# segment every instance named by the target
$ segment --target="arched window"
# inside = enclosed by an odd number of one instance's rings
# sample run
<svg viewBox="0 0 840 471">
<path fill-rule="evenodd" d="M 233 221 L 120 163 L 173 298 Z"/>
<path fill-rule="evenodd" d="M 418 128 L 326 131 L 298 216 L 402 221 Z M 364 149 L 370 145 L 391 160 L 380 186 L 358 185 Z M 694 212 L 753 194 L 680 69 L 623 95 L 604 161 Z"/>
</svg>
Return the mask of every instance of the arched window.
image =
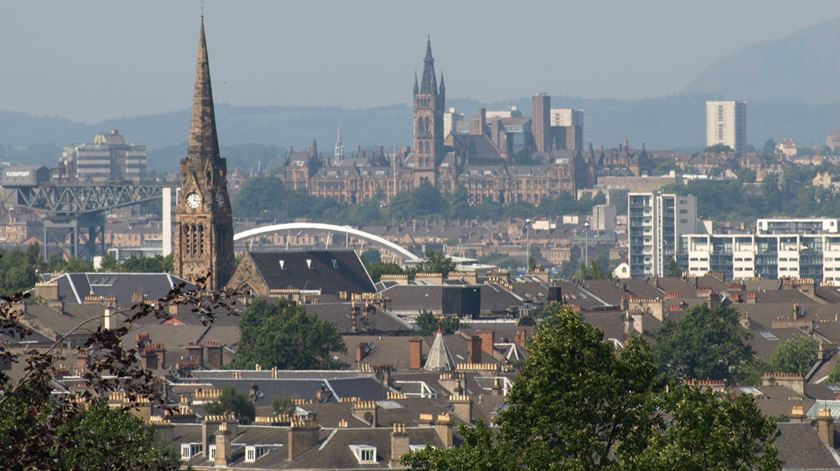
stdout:
<svg viewBox="0 0 840 471">
<path fill-rule="evenodd" d="M 187 255 L 191 254 L 192 247 L 191 243 L 190 234 L 190 224 L 185 224 L 183 228 L 183 232 L 184 250 Z"/>
<path fill-rule="evenodd" d="M 201 223 L 198 227 L 198 251 L 200 255 L 204 254 L 205 241 L 204 236 L 204 227 Z"/>
<path fill-rule="evenodd" d="M 197 230 L 195 225 L 191 225 L 190 232 L 192 248 L 192 253 L 194 256 L 197 252 L 198 246 L 197 234 Z"/>
</svg>

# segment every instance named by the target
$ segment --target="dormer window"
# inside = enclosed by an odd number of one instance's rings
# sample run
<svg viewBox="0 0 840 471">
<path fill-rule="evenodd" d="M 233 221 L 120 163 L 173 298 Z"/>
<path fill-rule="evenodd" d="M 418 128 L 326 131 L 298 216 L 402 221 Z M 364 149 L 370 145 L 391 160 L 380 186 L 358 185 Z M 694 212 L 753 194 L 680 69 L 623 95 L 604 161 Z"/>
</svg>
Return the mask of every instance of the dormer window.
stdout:
<svg viewBox="0 0 840 471">
<path fill-rule="evenodd" d="M 210 444 L 212 445 L 208 445 L 208 460 L 211 461 L 215 461 L 216 455 L 216 445 L 214 444 Z"/>
<path fill-rule="evenodd" d="M 350 448 L 353 452 L 359 464 L 373 464 L 377 463 L 377 448 L 369 445 L 350 445 Z"/>
<path fill-rule="evenodd" d="M 253 463 L 260 458 L 265 455 L 270 451 L 272 447 L 276 447 L 280 445 L 250 445 L 245 447 L 245 457 L 244 461 L 247 463 Z"/>
<path fill-rule="evenodd" d="M 203 446 L 199 443 L 181 443 L 181 459 L 184 461 L 189 461 L 192 457 L 201 452 Z"/>
</svg>

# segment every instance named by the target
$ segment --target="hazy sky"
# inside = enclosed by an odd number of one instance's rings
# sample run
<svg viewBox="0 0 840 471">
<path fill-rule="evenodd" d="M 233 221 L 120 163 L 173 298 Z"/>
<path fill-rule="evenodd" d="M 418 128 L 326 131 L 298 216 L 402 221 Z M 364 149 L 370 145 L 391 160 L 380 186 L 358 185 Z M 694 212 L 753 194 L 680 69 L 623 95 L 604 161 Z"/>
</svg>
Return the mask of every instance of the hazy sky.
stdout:
<svg viewBox="0 0 840 471">
<path fill-rule="evenodd" d="M 426 35 L 431 34 L 438 71 L 445 71 L 448 96 L 488 101 L 529 95 L 538 91 L 593 98 L 633 98 L 658 96 L 678 91 L 711 61 L 744 45 L 787 35 L 793 31 L 840 15 L 840 1 L 738 0 L 675 1 L 671 0 L 545 0 L 541 1 L 481 0 L 373 1 L 267 0 L 232 1 L 206 0 L 205 13 L 215 99 L 237 105 L 332 105 L 362 107 L 409 102 L 414 71 L 421 67 Z M 0 10 L 0 109 L 66 117 L 88 122 L 109 118 L 178 110 L 190 105 L 200 7 L 199 0 L 148 0 L 128 2 L 109 0 L 2 0 Z"/>
</svg>

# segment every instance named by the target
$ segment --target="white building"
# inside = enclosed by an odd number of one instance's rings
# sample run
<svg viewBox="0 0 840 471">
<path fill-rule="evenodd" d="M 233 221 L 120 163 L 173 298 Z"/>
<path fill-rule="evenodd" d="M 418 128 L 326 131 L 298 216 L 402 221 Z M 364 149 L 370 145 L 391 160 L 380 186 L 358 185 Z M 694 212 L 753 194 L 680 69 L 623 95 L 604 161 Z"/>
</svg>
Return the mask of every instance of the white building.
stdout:
<svg viewBox="0 0 840 471">
<path fill-rule="evenodd" d="M 584 126 L 584 111 L 580 109 L 562 108 L 552 108 L 550 111 L 550 127 L 563 127 Z"/>
<path fill-rule="evenodd" d="M 145 178 L 147 166 L 145 145 L 128 144 L 125 139 L 116 128 L 107 134 L 97 134 L 92 143 L 64 147 L 59 163 L 59 172 L 63 177 L 81 181 L 102 182 L 113 180 L 127 180 L 136 182 Z"/>
<path fill-rule="evenodd" d="M 672 260 L 678 261 L 681 238 L 684 234 L 694 234 L 697 230 L 698 224 L 696 198 L 690 195 L 661 194 L 657 193 L 628 193 L 628 237 L 630 274 L 632 277 L 663 276 Z"/>
<path fill-rule="evenodd" d="M 807 234 L 838 233 L 838 218 L 763 218 L 756 221 L 756 234 Z"/>
<path fill-rule="evenodd" d="M 722 273 L 726 279 L 743 279 L 760 278 L 769 279 L 792 278 L 809 278 L 819 281 L 836 282 L 840 281 L 840 234 L 714 234 L 712 235 L 682 235 L 682 242 L 689 275 L 701 276 L 709 272 Z"/>
<path fill-rule="evenodd" d="M 746 129 L 747 125 L 746 114 L 746 101 L 706 101 L 706 147 L 722 144 L 728 146 L 738 153 L 742 153 L 746 142 Z"/>
</svg>

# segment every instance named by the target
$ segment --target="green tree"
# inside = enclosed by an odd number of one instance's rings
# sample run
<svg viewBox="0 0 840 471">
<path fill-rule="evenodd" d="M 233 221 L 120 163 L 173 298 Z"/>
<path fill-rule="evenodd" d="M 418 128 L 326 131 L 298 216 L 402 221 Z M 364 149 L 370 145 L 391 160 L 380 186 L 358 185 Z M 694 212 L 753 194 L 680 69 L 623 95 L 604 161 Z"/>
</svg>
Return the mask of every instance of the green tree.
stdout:
<svg viewBox="0 0 840 471">
<path fill-rule="evenodd" d="M 611 342 L 605 341 L 601 331 L 584 322 L 580 316 L 567 307 L 554 308 L 551 316 L 539 324 L 536 334 L 529 345 L 529 356 L 507 399 L 507 408 L 499 412 L 497 431 L 480 424 L 474 428 L 461 427 L 465 439 L 461 446 L 448 449 L 427 449 L 405 456 L 403 462 L 418 470 L 574 469 L 781 469 L 773 443 L 777 433 L 774 421 L 763 418 L 752 399 L 746 397 L 733 402 L 719 401 L 711 394 L 681 387 L 666 388 L 657 379 L 657 370 L 651 350 L 642 338 L 631 338 L 621 351 L 616 351 Z M 684 457 L 688 467 L 682 467 L 678 457 Z"/>
<path fill-rule="evenodd" d="M 414 269 L 415 272 L 424 273 L 441 273 L 444 277 L 448 275 L 449 272 L 455 270 L 455 262 L 450 258 L 441 252 L 428 252 L 423 261 L 416 265 Z"/>
<path fill-rule="evenodd" d="M 132 257 L 126 260 L 123 264 L 123 271 L 138 273 L 171 273 L 173 270 L 172 254 L 165 257 L 160 255 L 152 256 L 154 257 Z"/>
<path fill-rule="evenodd" d="M 276 177 L 259 177 L 249 179 L 244 182 L 236 199 L 233 203 L 233 208 L 238 217 L 255 218 L 277 217 L 283 212 L 286 193 L 282 180 Z"/>
<path fill-rule="evenodd" d="M 119 272 L 123 271 L 123 267 L 120 264 L 116 257 L 112 252 L 108 252 L 102 259 L 98 271 L 103 272 Z"/>
<path fill-rule="evenodd" d="M 272 410 L 275 415 L 284 414 L 290 415 L 295 413 L 296 407 L 291 397 L 285 394 L 281 394 L 273 397 L 272 400 Z"/>
<path fill-rule="evenodd" d="M 794 335 L 779 346 L 773 353 L 770 359 L 770 365 L 772 370 L 781 372 L 796 373 L 805 376 L 814 365 L 817 360 L 817 355 L 819 347 L 819 341 L 812 337 L 804 335 Z"/>
<path fill-rule="evenodd" d="M 709 146 L 704 149 L 704 152 L 709 153 L 716 154 L 720 154 L 724 153 L 733 152 L 732 148 L 724 144 L 714 144 L 716 145 Z"/>
<path fill-rule="evenodd" d="M 426 310 L 422 310 L 415 320 L 419 335 L 428 336 L 435 334 L 440 329 L 446 335 L 450 335 L 456 332 L 460 325 L 460 318 L 457 316 L 437 316 Z"/>
<path fill-rule="evenodd" d="M 398 274 L 405 274 L 405 270 L 400 265 L 393 263 L 376 262 L 374 263 L 366 263 L 366 267 L 370 276 L 375 283 L 381 280 L 382 275 Z"/>
<path fill-rule="evenodd" d="M 275 302 L 257 300 L 243 311 L 240 323 L 240 347 L 229 368 L 253 368 L 256 363 L 267 368 L 276 367 L 280 369 L 335 369 L 343 364 L 332 356 L 336 352 L 345 352 L 346 348 L 334 323 L 320 320 L 314 315 L 309 314 L 300 306 L 286 300 Z"/>
<path fill-rule="evenodd" d="M 27 251 L 19 250 L 4 250 L 0 249 L 0 296 L 7 296 L 30 288 L 34 286 L 37 280 L 37 276 L 36 272 L 38 261 L 38 250 L 37 246 L 31 246 Z"/>
<path fill-rule="evenodd" d="M 739 312 L 722 304 L 712 309 L 704 304 L 692 307 L 684 318 L 676 322 L 666 321 L 654 335 L 656 340 L 653 351 L 661 372 L 675 379 L 708 379 L 734 381 L 740 372 L 753 358 L 753 352 L 748 343 L 749 333 L 739 324 Z"/>
<path fill-rule="evenodd" d="M 71 257 L 65 260 L 58 256 L 52 256 L 48 264 L 47 269 L 50 272 L 73 273 L 88 272 L 92 272 L 93 268 L 92 263 L 82 259 Z"/>
<path fill-rule="evenodd" d="M 834 365 L 833 365 L 829 375 L 828 380 L 831 383 L 840 383 L 840 361 L 835 361 Z"/>
<path fill-rule="evenodd" d="M 381 254 L 379 250 L 375 249 L 366 249 L 361 255 L 362 262 L 366 264 L 379 263 L 383 262 L 382 261 Z"/>
<path fill-rule="evenodd" d="M 765 143 L 762 150 L 762 157 L 768 160 L 774 160 L 776 156 L 776 149 L 777 143 L 772 139 L 768 139 Z"/>
<path fill-rule="evenodd" d="M 609 279 L 610 277 L 608 271 L 604 269 L 602 264 L 594 260 L 590 260 L 589 267 L 582 265 L 573 277 L 580 280 L 596 280 Z"/>
<path fill-rule="evenodd" d="M 682 277 L 683 272 L 679 265 L 674 258 L 671 258 L 668 263 L 666 270 L 666 276 L 673 277 Z"/>
<path fill-rule="evenodd" d="M 153 430 L 145 425 L 142 420 L 122 410 L 109 408 L 106 404 L 98 403 L 86 409 L 80 408 L 65 416 L 59 424 L 48 421 L 49 412 L 55 409 L 49 398 L 35 394 L 27 396 L 17 395 L 0 404 L 0 465 L 5 469 L 36 469 L 20 461 L 9 461 L 20 454 L 16 448 L 24 437 L 36 434 L 50 436 L 50 445 L 36 453 L 30 449 L 25 456 L 44 458 L 52 463 L 51 469 L 67 470 L 84 469 L 179 469 L 180 463 L 176 454 L 167 444 L 161 444 L 155 439 Z"/>
<path fill-rule="evenodd" d="M 205 411 L 209 414 L 220 414 L 233 413 L 240 422 L 244 424 L 250 424 L 254 419 L 256 414 L 254 402 L 252 402 L 246 394 L 238 392 L 235 387 L 229 385 L 224 388 L 218 400 L 210 403 L 205 406 Z"/>
<path fill-rule="evenodd" d="M 720 400 L 711 392 L 677 385 L 670 393 L 660 395 L 657 402 L 662 413 L 671 417 L 669 423 L 648 439 L 648 446 L 635 456 L 625 455 L 624 468 L 634 470 L 667 469 L 700 470 L 767 470 L 782 469 L 778 453 L 773 443 L 779 434 L 774 420 L 763 416 L 758 409 L 753 396 L 744 394 L 733 400 Z"/>
</svg>

